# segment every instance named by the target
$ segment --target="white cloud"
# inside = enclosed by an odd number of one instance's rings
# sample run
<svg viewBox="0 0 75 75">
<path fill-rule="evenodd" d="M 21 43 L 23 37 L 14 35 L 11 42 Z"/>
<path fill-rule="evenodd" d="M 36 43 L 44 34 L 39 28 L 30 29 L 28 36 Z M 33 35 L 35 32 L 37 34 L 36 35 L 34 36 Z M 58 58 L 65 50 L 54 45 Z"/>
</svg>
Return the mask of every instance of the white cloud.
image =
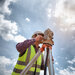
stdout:
<svg viewBox="0 0 75 75">
<path fill-rule="evenodd" d="M 30 19 L 28 18 L 24 19 L 28 22 L 30 22 Z"/>
<path fill-rule="evenodd" d="M 71 66 L 69 66 L 66 68 L 61 70 L 60 68 L 56 68 L 56 70 L 59 72 L 55 75 L 75 75 L 75 68 Z"/>
<path fill-rule="evenodd" d="M 74 58 L 71 60 L 66 61 L 70 64 L 74 64 L 75 62 L 75 58 Z"/>
<path fill-rule="evenodd" d="M 58 62 L 55 62 L 56 65 L 58 65 Z"/>
<path fill-rule="evenodd" d="M 71 70 L 75 71 L 75 68 L 70 66 L 68 66 Z"/>
<path fill-rule="evenodd" d="M 47 14 L 50 19 L 52 15 L 52 13 L 51 11 L 53 10 L 51 8 L 47 8 Z"/>
<path fill-rule="evenodd" d="M 3 15 L 0 14 L 0 36 L 4 39 L 8 41 L 13 39 L 15 34 L 17 34 L 18 28 L 16 24 L 16 22 L 12 22 L 9 20 L 5 20 Z"/>
<path fill-rule="evenodd" d="M 74 30 L 75 32 L 75 24 L 72 24 L 71 29 L 72 30 Z"/>
<path fill-rule="evenodd" d="M 75 30 L 75 0 L 58 0 L 56 3 L 55 12 L 54 16 L 55 18 L 56 24 L 60 26 L 62 29 L 59 30 L 64 31 L 62 30 L 66 31 L 69 30 Z M 65 29 L 63 28 L 69 28 L 66 30 L 66 29 L 64 30 Z M 73 23 L 74 25 L 72 28 Z M 73 27 L 74 27 L 74 28 L 73 29 Z"/>
<path fill-rule="evenodd" d="M 75 75 L 75 67 L 73 66 L 68 66 L 68 67 L 64 69 L 57 68 L 55 69 L 59 72 L 58 73 L 57 75 Z M 75 62 L 75 58 L 71 59 L 73 60 L 68 60 L 67 62 L 73 65 Z"/>
<path fill-rule="evenodd" d="M 19 35 L 17 35 L 18 31 L 18 27 L 16 23 L 17 22 L 12 22 L 9 20 L 4 19 L 4 16 L 2 15 L 0 15 L 0 35 L 3 39 L 7 41 L 12 40 L 16 41 L 17 42 L 21 42 L 25 40 L 25 38 L 23 36 Z"/>
<path fill-rule="evenodd" d="M 20 35 L 17 36 L 15 36 L 14 39 L 18 44 L 18 42 L 22 42 L 27 39 Z"/>
<path fill-rule="evenodd" d="M 11 14 L 11 12 L 9 8 L 9 6 L 11 2 L 15 2 L 17 0 L 1 0 L 0 3 L 0 12 L 4 14 L 7 13 L 7 14 Z"/>
<path fill-rule="evenodd" d="M 56 67 L 56 70 L 59 71 L 59 68 Z"/>
<path fill-rule="evenodd" d="M 75 70 L 73 71 L 71 71 L 69 67 L 68 68 L 61 70 L 59 68 L 59 74 L 57 75 L 75 75 Z"/>
<path fill-rule="evenodd" d="M 11 11 L 8 6 L 9 6 L 11 2 L 15 2 L 17 0 L 3 0 L 5 1 L 0 1 L 1 2 L 0 5 L 1 7 L 0 6 L 0 11 L 2 14 L 0 14 L 0 35 L 3 39 L 7 41 L 12 40 L 14 40 L 16 42 L 21 42 L 26 39 L 21 35 L 18 35 L 18 27 L 16 22 L 11 22 L 11 20 L 9 20 L 5 19 L 5 18 L 4 14 L 9 13 L 7 14 L 12 14 L 10 13 Z M 1 4 L 2 2 L 3 4 L 2 6 Z M 2 11 L 3 12 L 1 12 L 1 11 Z"/>
<path fill-rule="evenodd" d="M 12 60 L 4 56 L 0 56 L 0 61 L 1 59 L 0 64 L 1 65 L 2 64 L 7 65 L 11 64 L 15 65 L 16 62 L 15 59 Z"/>
<path fill-rule="evenodd" d="M 12 66 L 14 66 L 16 63 L 16 59 L 12 59 L 12 60 L 8 58 L 7 58 L 4 56 L 0 56 L 0 61 L 1 59 L 0 64 L 0 74 L 3 75 L 11 75 L 12 69 L 11 70 Z M 10 69 L 7 68 L 9 67 Z M 10 65 L 11 66 L 9 66 L 9 65 Z"/>
</svg>

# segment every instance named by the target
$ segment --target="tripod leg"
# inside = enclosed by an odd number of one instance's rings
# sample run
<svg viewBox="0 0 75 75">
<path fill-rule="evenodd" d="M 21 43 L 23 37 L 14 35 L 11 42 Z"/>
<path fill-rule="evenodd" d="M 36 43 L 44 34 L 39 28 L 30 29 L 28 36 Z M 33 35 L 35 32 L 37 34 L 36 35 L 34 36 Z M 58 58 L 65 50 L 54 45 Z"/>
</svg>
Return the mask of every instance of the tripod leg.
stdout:
<svg viewBox="0 0 75 75">
<path fill-rule="evenodd" d="M 43 54 L 44 60 L 44 64 L 45 64 L 47 53 L 47 51 L 45 47 L 44 56 Z"/>
<path fill-rule="evenodd" d="M 53 67 L 53 75 L 55 75 L 54 66 L 54 60 L 52 65 Z"/>
<path fill-rule="evenodd" d="M 50 59 L 48 54 L 48 64 L 47 62 L 48 66 L 48 69 L 49 75 L 51 75 L 50 63 Z"/>
<path fill-rule="evenodd" d="M 53 75 L 55 75 L 54 66 L 53 64 Z"/>
<path fill-rule="evenodd" d="M 46 52 L 47 50 L 47 52 L 45 64 L 44 75 L 47 75 L 47 65 L 48 61 L 47 63 L 48 58 L 49 48 L 47 48 Z"/>
<path fill-rule="evenodd" d="M 51 74 L 49 75 L 54 75 L 54 68 L 52 58 L 52 50 L 49 50 L 49 56 L 50 66 L 50 70 Z"/>
</svg>

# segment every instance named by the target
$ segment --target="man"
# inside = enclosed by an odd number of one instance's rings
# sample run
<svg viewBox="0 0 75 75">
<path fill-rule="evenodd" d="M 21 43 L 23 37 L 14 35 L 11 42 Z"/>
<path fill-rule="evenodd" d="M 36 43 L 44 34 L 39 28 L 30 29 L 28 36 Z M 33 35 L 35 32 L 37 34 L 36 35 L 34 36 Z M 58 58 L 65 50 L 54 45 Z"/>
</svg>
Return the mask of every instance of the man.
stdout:
<svg viewBox="0 0 75 75">
<path fill-rule="evenodd" d="M 20 75 L 20 74 L 22 71 L 31 60 L 35 55 L 38 51 L 39 49 L 39 44 L 42 42 L 44 35 L 42 32 L 38 31 L 39 32 L 35 32 L 32 37 L 32 39 L 28 40 L 26 40 L 23 42 L 17 44 L 16 47 L 16 48 L 20 54 L 19 55 L 18 61 L 17 62 L 13 70 L 12 75 Z M 37 60 L 29 70 L 26 75 L 39 75 L 40 71 L 40 69 L 44 69 L 43 60 L 42 56 L 43 57 L 44 56 L 40 55 Z"/>
</svg>

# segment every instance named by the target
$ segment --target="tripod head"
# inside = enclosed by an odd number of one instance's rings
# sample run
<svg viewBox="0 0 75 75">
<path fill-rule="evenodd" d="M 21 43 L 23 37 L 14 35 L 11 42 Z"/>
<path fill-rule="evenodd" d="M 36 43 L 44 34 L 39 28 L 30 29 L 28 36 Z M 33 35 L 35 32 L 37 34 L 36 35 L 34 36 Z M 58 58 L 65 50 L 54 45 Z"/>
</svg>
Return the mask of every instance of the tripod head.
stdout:
<svg viewBox="0 0 75 75">
<path fill-rule="evenodd" d="M 53 44 L 54 46 L 53 35 L 54 35 L 52 31 L 48 28 L 48 29 L 44 31 L 44 37 L 43 44 L 48 44 L 52 46 Z"/>
</svg>

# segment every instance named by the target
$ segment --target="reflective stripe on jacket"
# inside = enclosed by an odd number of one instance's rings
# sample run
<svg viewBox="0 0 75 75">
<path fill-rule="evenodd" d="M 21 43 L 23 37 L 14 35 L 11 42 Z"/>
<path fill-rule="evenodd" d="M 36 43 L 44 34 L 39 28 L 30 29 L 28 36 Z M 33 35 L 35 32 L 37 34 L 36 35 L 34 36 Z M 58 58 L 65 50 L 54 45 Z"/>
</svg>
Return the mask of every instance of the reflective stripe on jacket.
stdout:
<svg viewBox="0 0 75 75">
<path fill-rule="evenodd" d="M 31 60 L 35 55 L 36 53 L 35 49 L 32 44 L 29 48 L 27 48 L 26 52 L 20 57 L 19 57 L 17 62 L 13 70 L 12 75 L 20 75 L 20 74 L 22 71 Z M 41 66 L 42 59 L 42 55 L 40 55 L 37 60 L 32 66 L 29 70 L 26 75 L 35 75 L 39 75 Z M 35 72 L 35 65 L 36 67 L 36 74 Z M 36 63 L 37 61 L 37 65 Z M 34 74 L 34 73 L 35 73 L 35 74 Z"/>
</svg>

